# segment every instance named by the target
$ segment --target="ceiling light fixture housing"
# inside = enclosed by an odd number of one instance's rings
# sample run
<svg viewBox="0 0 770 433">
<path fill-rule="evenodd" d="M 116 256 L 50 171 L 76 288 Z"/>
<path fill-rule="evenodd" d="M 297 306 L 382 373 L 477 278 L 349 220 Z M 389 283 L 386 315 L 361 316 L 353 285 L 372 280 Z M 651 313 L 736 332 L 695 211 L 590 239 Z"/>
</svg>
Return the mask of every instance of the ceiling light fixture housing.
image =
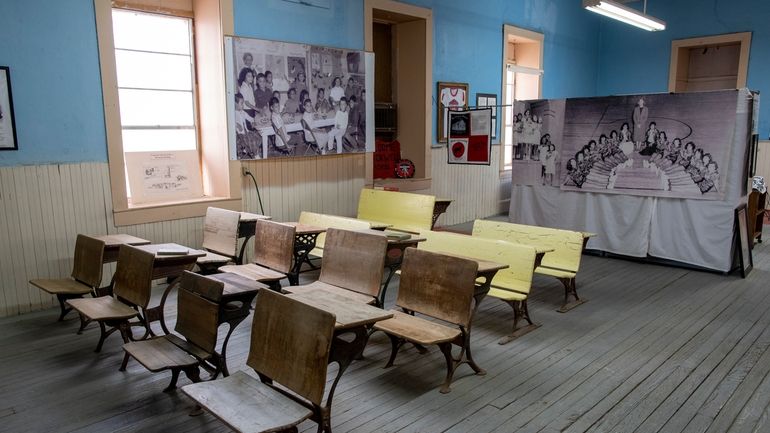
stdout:
<svg viewBox="0 0 770 433">
<path fill-rule="evenodd" d="M 665 22 L 646 14 L 646 0 L 644 2 L 644 11 L 639 11 L 612 0 L 583 0 L 583 7 L 588 10 L 620 21 L 648 31 L 660 31 L 665 30 L 666 26 Z"/>
</svg>

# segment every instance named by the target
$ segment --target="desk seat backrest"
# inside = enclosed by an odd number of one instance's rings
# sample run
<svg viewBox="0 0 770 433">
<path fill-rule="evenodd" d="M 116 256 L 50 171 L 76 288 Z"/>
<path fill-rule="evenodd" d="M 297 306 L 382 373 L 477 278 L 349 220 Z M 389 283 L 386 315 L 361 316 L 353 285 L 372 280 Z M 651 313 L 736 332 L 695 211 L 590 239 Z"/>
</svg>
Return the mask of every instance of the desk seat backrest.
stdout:
<svg viewBox="0 0 770 433">
<path fill-rule="evenodd" d="M 258 296 L 254 311 L 249 354 L 247 364 L 257 372 L 269 378 L 317 405 L 321 405 L 324 393 L 329 355 L 336 319 L 332 314 L 269 290 L 262 290 Z"/>
<path fill-rule="evenodd" d="M 533 245 L 537 247 L 553 248 L 555 250 L 545 254 L 540 266 L 578 273 L 582 256 L 583 242 L 583 236 L 580 232 L 544 227 L 485 220 L 474 220 L 473 236 L 491 239 L 499 239 L 514 243 Z"/>
<path fill-rule="evenodd" d="M 375 297 L 379 295 L 385 261 L 387 245 L 387 239 L 385 235 L 365 233 L 332 228 L 327 231 L 326 245 L 324 249 L 323 265 L 318 279 L 322 282 Z"/>
<path fill-rule="evenodd" d="M 536 250 L 531 246 L 511 243 L 504 241 L 448 232 L 423 231 L 420 236 L 425 237 L 426 241 L 419 244 L 419 248 L 429 251 L 450 253 L 508 265 L 508 268 L 499 270 L 495 275 L 491 283 L 494 287 L 511 290 L 526 294 L 530 292 L 534 270 L 534 265 L 536 257 Z"/>
<path fill-rule="evenodd" d="M 212 207 L 208 207 L 204 221 L 203 248 L 209 251 L 229 257 L 233 257 L 237 256 L 237 234 L 241 213 L 230 210 Z"/>
<path fill-rule="evenodd" d="M 290 271 L 293 254 L 296 228 L 292 226 L 266 220 L 257 220 L 256 225 L 256 231 L 254 241 L 254 261 L 259 265 L 284 273 Z"/>
<path fill-rule="evenodd" d="M 113 282 L 113 293 L 120 299 L 132 305 L 143 308 L 147 308 L 151 295 L 151 289 L 153 270 L 155 255 L 151 253 L 129 245 L 120 245 L 117 264 Z"/>
<path fill-rule="evenodd" d="M 177 305 L 177 318 L 175 330 L 190 342 L 208 353 L 214 353 L 217 337 L 219 306 L 224 287 L 223 282 L 208 278 L 185 270 L 180 278 Z"/>
<path fill-rule="evenodd" d="M 454 257 L 413 248 L 407 248 L 403 260 L 396 305 L 400 307 L 465 327 L 469 326 L 472 313 L 472 304 L 478 265 L 476 261 Z"/>
<path fill-rule="evenodd" d="M 299 218 L 298 222 L 302 224 L 328 229 L 333 228 L 354 231 L 369 229 L 372 225 L 365 221 L 352 218 L 302 211 Z M 323 249 L 325 245 L 326 233 L 320 233 L 316 240 L 316 247 Z"/>
<path fill-rule="evenodd" d="M 91 287 L 95 288 L 101 285 L 103 265 L 104 249 L 105 244 L 104 241 L 82 234 L 78 234 L 75 247 L 73 268 L 71 275 L 72 278 Z"/>
<path fill-rule="evenodd" d="M 431 230 L 433 211 L 435 204 L 435 197 L 431 195 L 425 195 L 363 188 L 360 193 L 357 218 L 361 219 L 392 224 L 392 228 L 412 231 Z"/>
</svg>

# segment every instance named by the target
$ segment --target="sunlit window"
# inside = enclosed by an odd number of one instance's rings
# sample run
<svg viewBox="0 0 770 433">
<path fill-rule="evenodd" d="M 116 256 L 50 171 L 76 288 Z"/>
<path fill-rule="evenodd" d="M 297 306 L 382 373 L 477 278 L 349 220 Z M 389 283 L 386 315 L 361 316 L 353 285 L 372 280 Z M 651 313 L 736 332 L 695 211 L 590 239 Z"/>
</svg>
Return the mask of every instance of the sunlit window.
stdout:
<svg viewBox="0 0 770 433">
<path fill-rule="evenodd" d="M 188 18 L 160 15 L 113 8 L 113 28 L 124 152 L 193 150 L 197 148 L 196 120 L 194 86 L 194 64 L 192 44 L 192 20 Z"/>
</svg>

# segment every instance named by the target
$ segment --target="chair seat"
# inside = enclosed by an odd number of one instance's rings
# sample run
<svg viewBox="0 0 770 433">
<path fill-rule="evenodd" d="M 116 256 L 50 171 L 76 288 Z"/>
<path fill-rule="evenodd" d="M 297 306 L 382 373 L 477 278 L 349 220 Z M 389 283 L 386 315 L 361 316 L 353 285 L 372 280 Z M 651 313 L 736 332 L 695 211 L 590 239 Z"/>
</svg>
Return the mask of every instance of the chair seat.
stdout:
<svg viewBox="0 0 770 433">
<path fill-rule="evenodd" d="M 212 265 L 222 263 L 220 264 L 225 264 L 233 261 L 233 258 L 215 253 L 211 252 L 207 252 L 206 255 L 197 259 L 197 265 Z"/>
<path fill-rule="evenodd" d="M 138 315 L 138 311 L 119 301 L 109 296 L 95 298 L 77 299 L 68 300 L 67 303 L 74 309 L 88 318 L 97 321 L 129 319 Z"/>
<path fill-rule="evenodd" d="M 30 283 L 48 293 L 55 295 L 81 295 L 91 293 L 92 288 L 82 283 L 70 278 L 65 278 L 63 279 L 38 279 L 30 280 Z"/>
<path fill-rule="evenodd" d="M 290 286 L 284 289 L 285 292 L 299 294 L 319 290 L 324 290 L 349 299 L 354 302 L 373 305 L 376 301 L 376 298 L 371 296 L 352 291 L 319 281 L 316 281 L 310 284 L 298 286 Z"/>
<path fill-rule="evenodd" d="M 507 301 L 520 301 L 525 300 L 529 297 L 527 294 L 516 292 L 506 288 L 498 288 L 493 286 L 488 293 L 488 295 Z"/>
<path fill-rule="evenodd" d="M 575 272 L 552 268 L 540 266 L 535 269 L 535 273 L 543 275 L 547 275 L 552 276 L 558 278 L 575 278 L 576 274 Z"/>
<path fill-rule="evenodd" d="M 418 317 L 413 316 L 396 310 L 391 310 L 393 317 L 375 324 L 373 328 L 404 339 L 408 341 L 424 345 L 432 345 L 451 341 L 461 335 L 461 331 L 457 328 L 451 327 L 437 323 Z"/>
<path fill-rule="evenodd" d="M 157 372 L 175 367 L 183 367 L 194 366 L 198 364 L 198 360 L 164 336 L 148 340 L 125 343 L 123 349 L 133 357 L 148 370 L 152 372 Z"/>
<path fill-rule="evenodd" d="M 244 265 L 230 265 L 221 267 L 219 271 L 236 274 L 253 280 L 262 282 L 269 281 L 277 281 L 286 277 L 286 275 L 280 272 L 275 271 L 271 269 L 254 264 L 246 264 Z"/>
<path fill-rule="evenodd" d="M 234 430 L 241 432 L 270 432 L 283 430 L 295 426 L 311 416 L 313 412 L 308 408 L 242 371 L 239 371 L 223 379 L 183 386 L 182 391 Z"/>
</svg>

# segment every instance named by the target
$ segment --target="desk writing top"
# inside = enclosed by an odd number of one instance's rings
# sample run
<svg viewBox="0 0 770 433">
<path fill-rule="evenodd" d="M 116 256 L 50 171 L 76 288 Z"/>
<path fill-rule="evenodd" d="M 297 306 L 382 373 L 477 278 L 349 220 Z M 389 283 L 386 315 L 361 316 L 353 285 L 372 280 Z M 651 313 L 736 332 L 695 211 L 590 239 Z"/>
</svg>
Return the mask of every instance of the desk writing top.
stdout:
<svg viewBox="0 0 770 433">
<path fill-rule="evenodd" d="M 264 284 L 237 274 L 229 273 L 224 273 L 212 274 L 207 277 L 224 283 L 223 298 L 249 293 L 257 292 L 261 289 L 265 289 L 269 287 Z"/>
<path fill-rule="evenodd" d="M 509 265 L 495 262 L 461 255 L 452 253 L 444 252 L 442 251 L 438 254 L 443 254 L 445 255 L 474 261 L 478 263 L 478 268 L 477 275 L 485 274 L 491 272 L 495 272 L 509 267 Z"/>
<path fill-rule="evenodd" d="M 283 224 L 295 227 L 295 235 L 318 234 L 323 233 L 327 230 L 325 228 L 309 225 L 304 224 L 296 222 L 280 222 Z"/>
<path fill-rule="evenodd" d="M 258 220 L 270 220 L 273 218 L 272 217 L 264 215 L 246 212 L 240 212 L 240 222 L 255 222 Z"/>
<path fill-rule="evenodd" d="M 177 259 L 181 257 L 189 257 L 194 259 L 205 256 L 207 253 L 204 251 L 194 249 L 174 243 L 165 243 L 161 244 L 153 244 L 137 246 L 137 248 L 155 255 L 155 260 L 158 261 Z M 159 251 L 164 249 L 169 250 L 187 250 L 187 254 L 158 254 Z"/>
<path fill-rule="evenodd" d="M 398 232 L 399 234 L 408 235 L 409 237 L 404 239 L 400 239 L 388 237 L 388 245 L 392 246 L 404 244 L 413 244 L 426 241 L 426 238 L 417 236 L 413 234 L 408 233 Z M 363 233 L 381 236 L 387 236 L 387 232 L 374 229 L 365 229 L 361 230 L 356 230 Z"/>
<path fill-rule="evenodd" d="M 94 238 L 101 240 L 105 243 L 105 248 L 117 248 L 121 245 L 125 244 L 135 246 L 151 244 L 151 241 L 126 234 L 111 234 L 109 235 L 94 236 Z"/>
<path fill-rule="evenodd" d="M 336 319 L 335 330 L 338 331 L 363 326 L 370 325 L 378 321 L 384 320 L 392 317 L 393 313 L 362 303 L 353 301 L 347 298 L 326 290 L 321 288 L 309 291 L 302 293 L 297 293 L 286 295 L 292 298 L 307 304 L 331 313 L 335 315 Z"/>
</svg>

